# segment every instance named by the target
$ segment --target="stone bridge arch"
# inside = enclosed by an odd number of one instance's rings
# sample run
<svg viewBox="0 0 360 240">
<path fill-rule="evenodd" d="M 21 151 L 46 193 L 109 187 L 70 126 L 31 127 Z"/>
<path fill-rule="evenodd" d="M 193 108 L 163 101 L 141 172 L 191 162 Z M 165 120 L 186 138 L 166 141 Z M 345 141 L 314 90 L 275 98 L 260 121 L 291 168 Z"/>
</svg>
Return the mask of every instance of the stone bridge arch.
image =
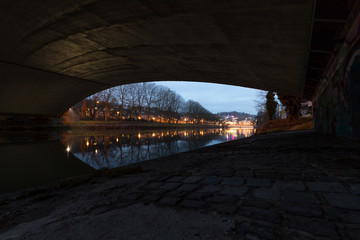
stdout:
<svg viewBox="0 0 360 240">
<path fill-rule="evenodd" d="M 70 106 L 83 98 L 103 89 L 122 84 L 151 81 L 193 81 L 219 83 L 277 91 L 302 96 L 307 60 L 311 25 L 313 0 L 298 1 L 294 0 L 220 1 L 201 0 L 193 1 L 154 1 L 140 0 L 130 1 L 98 0 L 80 1 L 68 0 L 48 3 L 41 1 L 19 1 L 2 1 L 0 5 L 0 70 L 1 74 L 0 105 L 0 114 L 14 114 L 48 116 L 59 116 Z"/>
<path fill-rule="evenodd" d="M 359 44 L 360 0 L 234 0 L 224 1 L 202 0 L 180 0 L 176 1 L 146 0 L 117 1 L 113 0 L 68 0 L 47 2 L 38 0 L 0 1 L 0 122 L 3 116 L 47 116 L 58 117 L 70 106 L 82 98 L 98 91 L 121 84 L 151 81 L 192 81 L 221 83 L 274 91 L 303 97 L 314 101 L 315 128 L 321 131 L 342 136 L 360 136 L 358 107 L 351 106 L 353 99 L 360 94 L 356 91 L 348 91 L 341 86 L 357 86 L 357 79 L 342 77 L 345 63 Z"/>
</svg>

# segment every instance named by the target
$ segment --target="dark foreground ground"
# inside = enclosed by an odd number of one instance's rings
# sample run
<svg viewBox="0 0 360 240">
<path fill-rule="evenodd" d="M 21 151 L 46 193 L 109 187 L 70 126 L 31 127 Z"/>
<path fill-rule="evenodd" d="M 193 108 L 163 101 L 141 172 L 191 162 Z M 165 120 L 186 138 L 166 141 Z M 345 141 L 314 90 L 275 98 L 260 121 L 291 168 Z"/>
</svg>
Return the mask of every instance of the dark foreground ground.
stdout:
<svg viewBox="0 0 360 240">
<path fill-rule="evenodd" d="M 308 131 L 257 136 L 246 139 L 234 141 L 146 162 L 129 167 L 119 175 L 108 173 L 83 179 L 82 184 L 69 182 L 35 191 L 9 195 L 7 200 L 2 197 L 0 209 L 0 239 L 172 239 L 360 239 L 360 143 L 321 135 Z"/>
</svg>

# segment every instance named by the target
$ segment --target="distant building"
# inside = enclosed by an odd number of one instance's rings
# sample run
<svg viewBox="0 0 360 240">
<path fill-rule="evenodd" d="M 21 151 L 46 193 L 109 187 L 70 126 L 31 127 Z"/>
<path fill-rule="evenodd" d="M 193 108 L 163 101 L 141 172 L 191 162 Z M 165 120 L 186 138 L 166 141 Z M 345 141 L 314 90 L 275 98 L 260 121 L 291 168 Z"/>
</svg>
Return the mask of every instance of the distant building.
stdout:
<svg viewBox="0 0 360 240">
<path fill-rule="evenodd" d="M 307 102 L 302 102 L 301 105 L 301 110 L 300 108 L 301 114 L 302 115 L 312 114 L 312 101 L 305 101 Z"/>
<path fill-rule="evenodd" d="M 244 119 L 246 120 L 239 121 L 239 124 L 242 126 L 249 126 L 253 125 L 253 121 L 250 119 Z"/>
<path fill-rule="evenodd" d="M 281 110 L 280 113 L 280 119 L 286 119 L 287 118 L 287 114 L 285 110 L 285 108 Z"/>
<path fill-rule="evenodd" d="M 225 122 L 226 125 L 234 125 L 238 124 L 237 119 L 237 117 L 235 117 L 232 115 L 226 115 L 228 116 L 223 116 L 223 118 Z"/>
</svg>

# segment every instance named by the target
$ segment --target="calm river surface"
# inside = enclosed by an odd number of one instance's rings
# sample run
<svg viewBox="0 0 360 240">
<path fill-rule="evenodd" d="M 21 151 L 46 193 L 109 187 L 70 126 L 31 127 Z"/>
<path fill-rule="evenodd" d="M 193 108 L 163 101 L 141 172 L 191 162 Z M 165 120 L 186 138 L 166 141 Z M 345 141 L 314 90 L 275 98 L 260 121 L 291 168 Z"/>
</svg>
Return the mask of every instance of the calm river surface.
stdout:
<svg viewBox="0 0 360 240">
<path fill-rule="evenodd" d="M 64 133 L 62 137 L 62 144 L 72 153 L 79 159 L 88 165 L 95 169 L 106 168 L 113 168 L 147 160 L 153 159 L 207 146 L 223 142 L 246 137 L 252 135 L 252 129 L 231 129 L 227 130 L 219 129 L 193 129 L 189 130 L 157 130 L 118 132 L 108 132 L 68 133 Z"/>
<path fill-rule="evenodd" d="M 213 129 L 163 130 L 125 130 L 90 131 L 76 130 L 55 134 L 38 133 L 25 135 L 21 133 L 15 133 L 1 134 L 0 139 L 0 194 L 21 188 L 32 187 L 57 181 L 63 179 L 88 173 L 100 168 L 113 168 L 170 155 L 223 142 L 247 137 L 253 134 L 253 129 Z"/>
</svg>

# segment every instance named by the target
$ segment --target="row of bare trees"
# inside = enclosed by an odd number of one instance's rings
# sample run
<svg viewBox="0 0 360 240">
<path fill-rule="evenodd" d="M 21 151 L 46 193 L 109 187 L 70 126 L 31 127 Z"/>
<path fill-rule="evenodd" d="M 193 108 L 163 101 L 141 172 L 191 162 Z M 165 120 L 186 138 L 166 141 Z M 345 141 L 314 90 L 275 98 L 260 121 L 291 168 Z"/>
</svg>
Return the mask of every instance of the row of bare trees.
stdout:
<svg viewBox="0 0 360 240">
<path fill-rule="evenodd" d="M 124 109 L 127 108 L 130 112 L 130 118 L 134 118 L 136 114 L 138 117 L 145 114 L 147 120 L 150 120 L 152 110 L 156 111 L 158 115 L 164 118 L 177 117 L 182 106 L 183 106 L 184 100 L 182 97 L 173 91 L 166 87 L 157 85 L 153 83 L 138 83 L 136 84 L 122 85 L 108 90 L 113 91 L 114 95 L 114 100 L 117 101 L 120 107 L 119 110 L 119 117 L 122 118 L 124 114 Z"/>
<path fill-rule="evenodd" d="M 121 119 L 128 117 L 131 119 L 139 119 L 144 118 L 149 121 L 154 115 L 168 121 L 177 122 L 180 117 L 180 113 L 184 113 L 188 114 L 189 120 L 198 123 L 202 119 L 215 121 L 216 117 L 199 103 L 192 100 L 186 102 L 180 95 L 165 86 L 157 85 L 153 83 L 137 83 L 133 84 L 123 85 L 105 90 L 97 93 L 89 97 L 87 101 L 87 106 L 83 108 L 88 110 L 88 114 L 91 119 L 95 119 L 99 114 L 100 108 L 103 115 L 103 119 L 106 121 L 110 118 L 114 118 L 114 111 L 117 111 L 117 118 Z"/>
</svg>

